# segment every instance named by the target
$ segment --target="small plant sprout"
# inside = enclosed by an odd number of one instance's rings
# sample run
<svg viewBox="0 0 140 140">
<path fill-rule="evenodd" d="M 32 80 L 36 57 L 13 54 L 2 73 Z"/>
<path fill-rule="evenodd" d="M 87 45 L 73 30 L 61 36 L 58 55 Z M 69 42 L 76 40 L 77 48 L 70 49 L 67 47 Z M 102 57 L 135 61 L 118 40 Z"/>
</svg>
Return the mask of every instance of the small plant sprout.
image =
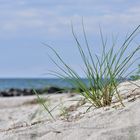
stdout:
<svg viewBox="0 0 140 140">
<path fill-rule="evenodd" d="M 38 101 L 44 108 L 48 113 L 53 120 L 55 120 L 54 116 L 52 115 L 51 110 L 50 111 L 47 104 L 46 106 L 46 102 L 45 104 L 44 99 L 42 99 L 39 95 L 36 90 L 33 89 L 33 92 L 36 94 Z"/>
</svg>

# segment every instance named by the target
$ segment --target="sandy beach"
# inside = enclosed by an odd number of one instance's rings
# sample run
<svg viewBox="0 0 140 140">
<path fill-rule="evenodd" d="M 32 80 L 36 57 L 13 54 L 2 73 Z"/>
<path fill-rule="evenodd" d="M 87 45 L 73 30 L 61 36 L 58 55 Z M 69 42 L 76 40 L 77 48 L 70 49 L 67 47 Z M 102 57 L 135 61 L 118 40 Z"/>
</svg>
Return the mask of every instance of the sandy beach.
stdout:
<svg viewBox="0 0 140 140">
<path fill-rule="evenodd" d="M 38 102 L 36 96 L 8 97 L 10 98 L 2 97 L 0 99 L 0 140 L 139 140 L 140 138 L 140 86 L 140 80 L 135 82 L 127 82 L 123 83 L 118 86 L 118 90 L 123 100 L 125 107 L 122 107 L 115 97 L 113 100 L 115 102 L 109 107 L 99 108 L 99 109 L 92 107 L 87 111 L 90 106 L 90 104 L 86 102 L 82 96 L 78 94 L 72 93 L 52 94 L 41 96 L 55 119 L 54 121 L 45 109 Z"/>
<path fill-rule="evenodd" d="M 52 0 L 0 0 L 0 140 L 140 140 L 140 1 L 136 0 L 107 0 Z"/>
</svg>

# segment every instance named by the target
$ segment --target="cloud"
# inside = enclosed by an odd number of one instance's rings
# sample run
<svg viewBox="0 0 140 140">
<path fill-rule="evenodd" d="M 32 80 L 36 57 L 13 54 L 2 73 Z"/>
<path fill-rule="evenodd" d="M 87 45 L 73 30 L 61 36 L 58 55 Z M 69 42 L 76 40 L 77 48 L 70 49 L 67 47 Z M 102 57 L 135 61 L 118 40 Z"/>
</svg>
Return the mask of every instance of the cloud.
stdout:
<svg viewBox="0 0 140 140">
<path fill-rule="evenodd" d="M 3 8 L 3 10 L 0 14 L 0 29 L 3 35 L 5 33 L 7 34 L 11 32 L 16 33 L 15 36 L 23 30 L 26 30 L 30 32 L 35 32 L 35 34 L 43 32 L 46 30 L 47 34 L 52 35 L 50 36 L 56 35 L 61 36 L 59 35 L 65 36 L 66 32 L 66 31 L 70 30 L 70 25 L 71 19 L 75 25 L 78 24 L 76 25 L 78 33 L 81 29 L 80 25 L 81 23 L 82 16 L 84 17 L 86 29 L 87 29 L 87 32 L 97 32 L 97 28 L 100 24 L 104 25 L 106 31 L 111 31 L 112 28 L 113 30 L 113 25 L 116 26 L 127 29 L 132 25 L 137 25 L 140 21 L 140 15 L 138 14 L 140 11 L 140 7 L 136 5 L 125 9 L 122 8 L 122 5 L 120 11 L 117 10 L 115 4 L 125 3 L 125 0 L 120 0 L 118 1 L 116 0 L 112 2 L 108 0 L 111 3 L 107 3 L 100 1 L 95 1 L 90 0 L 86 1 L 83 0 L 79 1 L 80 0 L 74 1 L 75 0 L 67 1 L 61 0 L 58 2 L 54 0 L 50 2 L 42 0 L 41 1 L 37 1 L 17 0 L 13 2 L 9 0 L 5 1 L 1 1 L 1 6 L 10 8 L 8 9 L 10 10 L 6 9 Z"/>
</svg>

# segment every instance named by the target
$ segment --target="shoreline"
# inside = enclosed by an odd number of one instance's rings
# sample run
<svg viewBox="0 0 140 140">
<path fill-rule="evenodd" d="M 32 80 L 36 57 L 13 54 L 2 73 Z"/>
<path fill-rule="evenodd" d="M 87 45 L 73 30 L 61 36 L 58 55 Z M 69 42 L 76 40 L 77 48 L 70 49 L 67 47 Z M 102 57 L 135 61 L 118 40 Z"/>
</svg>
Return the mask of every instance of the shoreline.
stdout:
<svg viewBox="0 0 140 140">
<path fill-rule="evenodd" d="M 35 94 L 33 90 L 33 89 L 30 89 L 26 88 L 22 89 L 16 88 L 12 88 L 8 89 L 0 90 L 0 97 L 7 97 L 22 96 L 26 96 L 35 95 Z M 51 94 L 66 93 L 70 93 L 75 91 L 77 89 L 73 88 L 60 88 L 56 86 L 51 86 L 47 88 L 38 89 L 34 89 L 35 90 L 36 90 L 38 94 Z"/>
<path fill-rule="evenodd" d="M 52 93 L 75 92 L 76 90 L 80 90 L 78 91 L 81 92 L 81 89 L 75 89 L 77 88 L 73 85 L 69 84 L 69 82 L 61 79 L 55 78 L 53 79 L 49 78 L 51 79 L 43 78 L 45 79 L 38 78 L 32 79 L 34 78 L 14 78 L 16 79 L 10 78 L 4 78 L 0 79 L 0 84 L 1 82 L 0 89 L 0 97 L 4 97 L 19 96 L 25 96 L 34 95 L 32 89 L 35 89 L 40 94 L 46 93 L 48 94 Z M 88 80 L 85 78 L 81 78 L 87 85 L 88 87 Z M 122 82 L 126 80 L 130 80 L 131 79 L 127 79 L 123 78 L 124 79 L 120 79 L 120 82 Z"/>
<path fill-rule="evenodd" d="M 78 89 L 74 87 L 69 87 L 53 86 L 47 86 L 49 87 L 39 88 L 12 88 L 0 89 L 0 97 L 9 97 L 20 96 L 24 96 L 35 95 L 35 92 L 34 94 L 33 89 L 37 91 L 38 94 L 47 94 L 62 93 L 67 93 L 78 92 L 82 92 L 82 90 L 80 89 Z M 120 82 L 120 84 L 123 83 L 128 82 L 131 80 L 129 79 L 126 80 L 128 81 Z M 136 81 L 131 81 L 134 82 Z"/>
</svg>

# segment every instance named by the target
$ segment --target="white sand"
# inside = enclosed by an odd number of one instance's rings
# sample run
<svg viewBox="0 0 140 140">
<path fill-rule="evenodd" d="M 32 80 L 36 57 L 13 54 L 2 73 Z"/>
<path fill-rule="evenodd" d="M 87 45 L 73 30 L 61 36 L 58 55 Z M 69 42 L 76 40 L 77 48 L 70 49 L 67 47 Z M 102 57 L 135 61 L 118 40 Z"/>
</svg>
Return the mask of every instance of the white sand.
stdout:
<svg viewBox="0 0 140 140">
<path fill-rule="evenodd" d="M 58 106 L 51 112 L 56 120 L 56 121 L 52 120 L 49 115 L 44 109 L 41 105 L 37 104 L 35 100 L 36 96 L 17 97 L 5 98 L 0 98 L 0 140 L 140 140 L 140 88 L 134 84 L 140 85 L 140 80 L 133 84 L 128 82 L 123 83 L 119 85 L 118 89 L 121 95 L 125 99 L 123 100 L 125 107 L 118 106 L 114 107 L 114 103 L 111 107 L 102 108 L 98 109 L 92 107 L 87 113 L 86 111 L 89 106 L 83 99 L 80 95 L 62 94 L 55 94 L 49 95 L 44 97 L 48 106 L 50 110 L 56 106 Z M 113 100 L 116 101 L 116 99 Z"/>
</svg>

